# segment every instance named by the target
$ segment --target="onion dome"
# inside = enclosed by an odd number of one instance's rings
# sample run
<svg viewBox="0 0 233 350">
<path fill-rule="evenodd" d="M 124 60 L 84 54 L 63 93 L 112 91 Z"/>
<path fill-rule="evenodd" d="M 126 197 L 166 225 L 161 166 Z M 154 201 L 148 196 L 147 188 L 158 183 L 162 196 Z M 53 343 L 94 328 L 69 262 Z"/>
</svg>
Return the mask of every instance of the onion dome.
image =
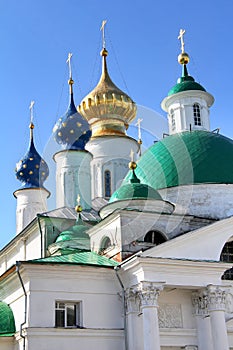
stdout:
<svg viewBox="0 0 233 350">
<path fill-rule="evenodd" d="M 9 305 L 2 301 L 0 301 L 0 336 L 10 336 L 14 335 L 16 331 L 15 327 L 15 323 L 14 316 L 12 310 Z"/>
<path fill-rule="evenodd" d="M 159 189 L 183 185 L 198 184 L 208 183 L 209 184 L 233 184 L 233 140 L 230 139 L 220 134 L 201 130 L 197 131 L 187 131 L 171 135 L 156 143 L 147 150 L 138 161 L 138 165 L 136 171 L 137 176 L 145 183 L 157 190 Z M 132 176 L 128 174 L 126 180 Z"/>
<path fill-rule="evenodd" d="M 195 81 L 193 77 L 188 74 L 187 65 L 181 62 L 189 62 L 187 61 L 180 61 L 181 65 L 182 63 L 182 76 L 177 80 L 177 84 L 172 87 L 168 93 L 168 96 L 170 96 L 177 93 L 190 90 L 195 90 L 206 91 L 204 87 Z"/>
<path fill-rule="evenodd" d="M 169 202 L 163 200 L 158 191 L 153 188 L 146 183 L 141 183 L 135 172 L 137 165 L 135 162 L 131 161 L 129 164 L 130 171 L 127 178 L 122 185 L 118 190 L 114 192 L 109 201 L 109 203 L 100 210 L 100 214 L 101 218 L 104 218 L 112 213 L 116 210 L 122 209 L 129 210 L 136 210 L 143 211 L 145 210 L 158 212 L 163 213 L 172 213 L 175 207 Z"/>
<path fill-rule="evenodd" d="M 108 54 L 107 50 L 104 47 L 101 52 L 102 60 L 102 73 L 99 81 L 97 85 L 82 101 L 78 108 L 79 111 L 82 115 L 90 124 L 92 131 L 92 137 L 110 135 L 115 135 L 124 136 L 129 124 L 136 117 L 136 105 L 131 98 L 114 84 L 111 79 L 108 72 L 106 58 Z"/>
<path fill-rule="evenodd" d="M 91 136 L 91 133 L 88 122 L 78 113 L 74 103 L 73 90 L 72 86 L 74 82 L 71 77 L 68 82 L 70 89 L 70 100 L 68 108 L 66 112 L 56 123 L 53 130 L 54 137 L 57 143 L 62 145 L 66 149 L 81 150 L 85 150 L 85 145 L 89 140 Z"/>
<path fill-rule="evenodd" d="M 138 177 L 136 176 L 135 171 L 137 164 L 133 161 L 129 163 L 129 168 L 131 169 L 127 183 L 123 184 L 119 189 L 114 192 L 109 201 L 109 203 L 112 203 L 119 200 L 144 199 L 161 200 L 162 200 L 162 198 L 158 192 L 153 188 L 151 187 L 146 184 L 142 184 Z"/>
<path fill-rule="evenodd" d="M 86 232 L 90 227 L 90 226 L 83 222 L 82 218 L 81 217 L 82 208 L 79 204 L 75 209 L 77 213 L 77 217 L 75 225 L 70 227 L 64 231 L 60 233 L 60 234 L 57 238 L 55 243 L 49 247 L 50 252 L 53 254 L 57 252 L 59 250 L 63 252 L 63 253 L 67 251 L 72 250 L 90 251 L 90 238 L 88 234 Z"/>
<path fill-rule="evenodd" d="M 46 163 L 39 154 L 34 146 L 33 135 L 34 124 L 31 122 L 29 126 L 30 130 L 30 138 L 29 147 L 27 152 L 23 158 L 17 163 L 16 168 L 16 176 L 18 180 L 22 182 L 22 188 L 43 188 L 44 181 L 46 180 L 49 174 L 49 169 Z"/>
</svg>

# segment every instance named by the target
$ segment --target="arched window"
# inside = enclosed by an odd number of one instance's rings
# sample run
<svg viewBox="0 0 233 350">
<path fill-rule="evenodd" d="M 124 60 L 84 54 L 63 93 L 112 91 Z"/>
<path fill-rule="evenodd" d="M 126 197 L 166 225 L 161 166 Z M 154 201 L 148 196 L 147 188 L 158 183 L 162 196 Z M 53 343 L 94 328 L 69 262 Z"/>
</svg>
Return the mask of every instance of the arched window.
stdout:
<svg viewBox="0 0 233 350">
<path fill-rule="evenodd" d="M 104 173 L 104 191 L 105 197 L 110 197 L 111 195 L 111 172 L 108 170 L 107 169 Z"/>
<path fill-rule="evenodd" d="M 171 109 L 170 112 L 171 123 L 171 127 L 172 131 L 174 131 L 176 127 L 175 118 L 175 114 L 173 109 Z"/>
<path fill-rule="evenodd" d="M 195 103 L 193 106 L 193 111 L 194 121 L 194 125 L 199 126 L 203 125 L 201 123 L 201 117 L 200 108 L 199 104 Z"/>
<path fill-rule="evenodd" d="M 231 242 L 227 242 L 224 246 L 220 257 L 220 261 L 229 262 L 233 264 L 233 241 L 229 241 Z M 222 276 L 222 279 L 225 280 L 233 280 L 233 268 L 226 270 Z"/>
<path fill-rule="evenodd" d="M 110 238 L 106 236 L 106 237 L 103 238 L 101 244 L 100 251 L 104 251 L 105 250 L 111 246 L 111 242 Z"/>
<path fill-rule="evenodd" d="M 153 230 L 151 231 L 150 231 L 146 234 L 144 238 L 144 242 L 152 243 L 153 244 L 158 245 L 166 241 L 165 237 L 158 231 Z"/>
</svg>

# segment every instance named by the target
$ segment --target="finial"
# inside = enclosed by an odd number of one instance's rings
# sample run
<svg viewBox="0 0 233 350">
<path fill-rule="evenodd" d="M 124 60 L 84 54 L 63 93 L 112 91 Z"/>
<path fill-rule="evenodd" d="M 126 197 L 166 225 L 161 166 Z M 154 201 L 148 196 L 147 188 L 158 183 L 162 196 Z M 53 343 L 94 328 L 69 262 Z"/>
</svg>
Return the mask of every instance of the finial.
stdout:
<svg viewBox="0 0 233 350">
<path fill-rule="evenodd" d="M 34 108 L 35 101 L 31 101 L 29 108 L 30 112 L 30 122 L 29 126 L 30 130 L 30 138 L 33 139 L 33 131 L 34 127 L 33 120 L 34 114 L 33 116 Z"/>
<path fill-rule="evenodd" d="M 178 40 L 182 41 L 181 42 L 181 53 L 178 57 L 178 62 L 183 65 L 186 65 L 189 61 L 189 57 L 187 53 L 185 52 L 184 47 L 185 46 L 184 39 L 184 35 L 186 31 L 184 29 L 180 29 L 179 36 L 178 35 Z"/>
<path fill-rule="evenodd" d="M 137 165 L 135 161 L 134 160 L 134 152 L 131 148 L 130 155 L 131 162 L 130 160 L 129 164 L 129 169 L 133 170 L 136 169 Z"/>
<path fill-rule="evenodd" d="M 82 208 L 80 204 L 80 196 L 78 193 L 77 200 L 77 204 L 79 204 L 75 207 L 75 211 L 78 213 L 81 213 L 82 212 Z"/>
<path fill-rule="evenodd" d="M 139 150 L 138 154 L 139 152 L 139 156 L 141 156 L 141 147 L 142 143 L 141 128 L 141 122 L 144 120 L 139 118 L 138 119 L 135 125 L 138 126 L 138 138 Z"/>
<path fill-rule="evenodd" d="M 74 93 L 73 92 L 73 90 L 72 86 L 74 83 L 73 79 L 72 78 L 72 72 L 71 59 L 73 55 L 72 53 L 68 53 L 68 57 L 66 61 L 67 65 L 68 63 L 69 71 L 69 78 L 68 83 L 70 86 L 70 94 Z"/>
</svg>

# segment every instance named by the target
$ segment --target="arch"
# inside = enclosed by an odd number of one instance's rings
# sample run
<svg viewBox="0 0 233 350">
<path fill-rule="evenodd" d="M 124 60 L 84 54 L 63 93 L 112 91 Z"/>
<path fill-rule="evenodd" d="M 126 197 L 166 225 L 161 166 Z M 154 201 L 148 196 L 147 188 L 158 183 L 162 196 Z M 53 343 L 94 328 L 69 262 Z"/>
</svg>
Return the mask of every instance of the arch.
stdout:
<svg viewBox="0 0 233 350">
<path fill-rule="evenodd" d="M 200 105 L 198 103 L 194 103 L 193 105 L 193 109 L 194 125 L 196 126 L 200 126 L 202 125 L 201 116 Z"/>
<path fill-rule="evenodd" d="M 112 197 L 111 196 L 111 174 L 110 170 L 105 170 L 104 173 L 104 196 L 108 198 Z"/>
<path fill-rule="evenodd" d="M 226 242 L 222 250 L 220 257 L 220 261 L 231 263 L 233 264 L 233 240 Z M 223 280 L 233 280 L 233 266 L 232 268 L 225 271 L 221 278 Z"/>
<path fill-rule="evenodd" d="M 149 231 L 147 234 L 146 234 L 144 238 L 144 242 L 151 243 L 155 245 L 158 245 L 165 242 L 166 240 L 166 239 L 162 233 L 158 231 L 154 230 Z"/>
<path fill-rule="evenodd" d="M 111 241 L 109 237 L 107 236 L 103 237 L 103 238 L 101 242 L 100 249 L 100 251 L 104 251 L 105 250 L 111 246 Z"/>
</svg>

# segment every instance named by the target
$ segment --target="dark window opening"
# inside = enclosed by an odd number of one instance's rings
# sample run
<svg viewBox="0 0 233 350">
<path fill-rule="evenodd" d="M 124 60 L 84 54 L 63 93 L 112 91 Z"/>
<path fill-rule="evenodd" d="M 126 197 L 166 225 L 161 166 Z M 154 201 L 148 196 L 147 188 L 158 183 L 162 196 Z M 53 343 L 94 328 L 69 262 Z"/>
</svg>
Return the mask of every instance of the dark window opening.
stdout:
<svg viewBox="0 0 233 350">
<path fill-rule="evenodd" d="M 107 169 L 104 173 L 104 187 L 105 197 L 109 198 L 110 196 L 111 198 L 111 172 L 108 170 Z"/>
<path fill-rule="evenodd" d="M 156 231 L 152 230 L 154 231 L 150 231 L 145 235 L 144 240 L 144 242 L 152 243 L 153 244 L 158 245 L 166 241 L 166 240 L 162 234 L 158 231 Z"/>
<path fill-rule="evenodd" d="M 233 263 L 233 241 L 229 242 L 227 242 L 224 246 L 220 257 L 220 261 Z M 222 280 L 233 280 L 233 268 L 226 270 L 222 276 Z"/>
<path fill-rule="evenodd" d="M 196 104 L 196 102 L 193 106 L 193 111 L 194 121 L 194 125 L 199 126 L 203 125 L 201 123 L 201 117 L 200 108 L 199 104 Z"/>
</svg>

